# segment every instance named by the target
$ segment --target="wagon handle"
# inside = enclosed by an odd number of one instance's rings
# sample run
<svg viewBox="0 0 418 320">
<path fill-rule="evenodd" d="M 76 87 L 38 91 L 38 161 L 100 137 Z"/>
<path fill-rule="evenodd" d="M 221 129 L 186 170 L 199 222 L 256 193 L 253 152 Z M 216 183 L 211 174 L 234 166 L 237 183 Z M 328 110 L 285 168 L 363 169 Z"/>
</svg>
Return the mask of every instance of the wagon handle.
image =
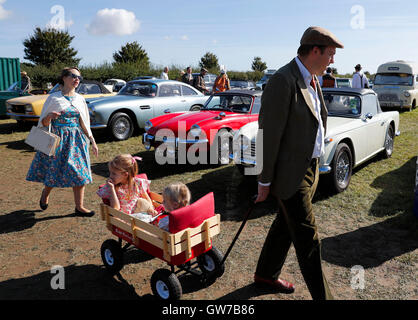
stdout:
<svg viewBox="0 0 418 320">
<path fill-rule="evenodd" d="M 258 195 L 257 194 L 252 197 L 250 202 L 250 206 L 247 211 L 242 223 L 238 231 L 229 247 L 226 252 L 221 262 L 221 265 L 223 265 L 234 245 L 240 234 L 248 219 L 250 214 L 254 208 L 256 204 L 255 201 L 256 200 Z"/>
</svg>

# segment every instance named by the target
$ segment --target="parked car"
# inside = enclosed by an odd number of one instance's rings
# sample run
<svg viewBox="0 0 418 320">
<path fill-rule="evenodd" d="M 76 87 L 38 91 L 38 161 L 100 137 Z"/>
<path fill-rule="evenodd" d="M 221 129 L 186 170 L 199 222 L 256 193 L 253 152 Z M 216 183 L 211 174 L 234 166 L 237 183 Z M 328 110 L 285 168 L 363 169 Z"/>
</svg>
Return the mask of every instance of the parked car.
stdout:
<svg viewBox="0 0 418 320">
<path fill-rule="evenodd" d="M 17 120 L 18 123 L 34 123 L 38 121 L 41 114 L 44 103 L 49 95 L 60 90 L 60 85 L 56 84 L 49 92 L 48 94 L 27 96 L 10 99 L 6 101 L 7 114 L 13 119 Z M 82 95 L 86 98 L 95 97 L 102 97 L 115 95 L 115 94 L 106 89 L 102 83 L 91 80 L 82 80 L 76 90 L 76 92 Z"/>
<path fill-rule="evenodd" d="M 375 76 L 373 89 L 378 95 L 380 104 L 382 108 L 398 108 L 401 110 L 407 110 L 411 111 L 417 107 L 418 99 L 418 64 L 410 61 L 397 60 L 385 63 L 379 66 Z"/>
<path fill-rule="evenodd" d="M 338 78 L 338 77 L 336 78 L 337 84 L 337 88 L 347 88 L 345 87 L 351 88 L 352 86 L 352 79 L 348 78 Z"/>
<path fill-rule="evenodd" d="M 349 185 L 353 168 L 380 153 L 387 158 L 393 154 L 395 136 L 399 135 L 399 115 L 398 111 L 382 112 L 375 92 L 371 89 L 333 88 L 323 88 L 324 99 L 328 110 L 327 131 L 325 139 L 325 153 L 320 159 L 320 174 L 327 174 L 332 186 L 336 192 L 343 192 Z M 256 140 L 259 122 L 255 121 L 241 128 L 234 136 L 234 152 L 230 156 L 238 166 L 243 173 L 245 166 L 253 167 L 257 165 Z"/>
<path fill-rule="evenodd" d="M 158 79 L 157 77 L 153 76 L 139 76 L 137 77 L 136 77 L 132 80 L 147 80 Z"/>
<path fill-rule="evenodd" d="M 268 69 L 270 70 L 267 70 L 263 77 L 256 83 L 256 88 L 259 90 L 264 90 L 265 86 L 267 82 L 270 78 L 276 71 L 277 70 L 272 69 Z"/>
<path fill-rule="evenodd" d="M 221 163 L 229 163 L 229 154 L 232 150 L 232 138 L 234 133 L 242 126 L 252 121 L 257 120 L 261 102 L 261 92 L 252 90 L 231 90 L 224 92 L 212 94 L 199 112 L 182 112 L 163 115 L 147 121 L 146 128 L 146 132 L 143 137 L 143 142 L 147 151 L 153 147 L 157 149 L 163 142 L 167 142 L 166 129 L 173 133 L 175 141 L 173 141 L 176 149 L 172 155 L 175 159 L 182 144 L 184 151 L 188 150 L 191 146 L 199 143 L 204 145 L 204 152 L 212 150 L 215 154 L 217 161 Z M 182 125 L 184 129 L 182 133 L 181 128 Z"/>
<path fill-rule="evenodd" d="M 118 92 L 126 83 L 127 82 L 121 79 L 108 79 L 103 83 L 106 88 L 111 92 Z"/>
<path fill-rule="evenodd" d="M 190 85 L 172 80 L 152 79 L 148 80 L 139 80 L 129 81 L 115 96 L 103 98 L 86 99 L 90 111 L 91 129 L 107 128 L 111 136 L 117 140 L 123 140 L 128 139 L 132 135 L 134 128 L 143 129 L 147 120 L 166 113 L 173 112 L 193 110 L 200 110 L 208 98 Z"/>
<path fill-rule="evenodd" d="M 230 85 L 231 89 L 243 89 L 252 90 L 256 90 L 256 85 L 254 81 L 248 80 L 230 80 Z"/>
<path fill-rule="evenodd" d="M 6 108 L 6 100 L 22 96 L 26 96 L 31 95 L 26 91 L 21 90 L 19 81 L 18 81 L 16 82 L 15 82 L 5 90 L 4 91 L 0 91 L 0 116 L 5 116 L 7 111 Z"/>
</svg>

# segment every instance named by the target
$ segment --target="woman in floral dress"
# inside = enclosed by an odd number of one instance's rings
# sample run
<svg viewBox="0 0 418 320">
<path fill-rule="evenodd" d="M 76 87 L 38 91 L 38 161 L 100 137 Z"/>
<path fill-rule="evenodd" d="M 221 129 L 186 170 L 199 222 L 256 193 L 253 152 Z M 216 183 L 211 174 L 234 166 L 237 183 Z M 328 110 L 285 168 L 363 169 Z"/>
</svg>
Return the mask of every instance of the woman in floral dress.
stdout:
<svg viewBox="0 0 418 320">
<path fill-rule="evenodd" d="M 85 216 L 94 216 L 94 211 L 87 210 L 84 206 L 84 195 L 85 185 L 92 182 L 89 151 L 89 143 L 91 143 L 94 154 L 98 157 L 98 149 L 90 129 L 90 122 L 88 109 L 84 98 L 75 91 L 82 78 L 77 67 L 63 69 L 60 77 L 61 91 L 50 94 L 43 107 L 42 113 L 38 123 L 38 127 L 50 127 L 51 132 L 62 138 L 54 156 L 50 156 L 38 151 L 33 160 L 25 180 L 44 183 L 44 187 L 40 200 L 40 208 L 45 211 L 48 206 L 48 200 L 51 190 L 55 187 L 61 188 L 72 187 L 74 195 L 76 215 Z"/>
</svg>

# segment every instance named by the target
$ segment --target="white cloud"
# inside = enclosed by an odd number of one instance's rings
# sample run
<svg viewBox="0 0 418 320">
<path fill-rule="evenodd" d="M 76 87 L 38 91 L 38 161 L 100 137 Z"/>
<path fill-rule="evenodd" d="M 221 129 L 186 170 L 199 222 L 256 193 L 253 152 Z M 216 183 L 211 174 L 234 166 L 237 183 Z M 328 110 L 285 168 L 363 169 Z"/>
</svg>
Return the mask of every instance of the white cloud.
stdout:
<svg viewBox="0 0 418 320">
<path fill-rule="evenodd" d="M 189 37 L 187 35 L 183 35 L 182 37 L 181 35 L 181 40 L 185 41 L 189 40 Z"/>
<path fill-rule="evenodd" d="M 171 36 L 164 36 L 164 40 L 171 40 Z"/>
<path fill-rule="evenodd" d="M 97 35 L 105 35 L 109 34 L 116 35 L 129 35 L 134 33 L 139 30 L 140 25 L 140 21 L 136 19 L 135 14 L 131 12 L 124 9 L 113 9 L 104 8 L 106 9 L 99 10 L 90 25 L 87 26 L 87 29 L 90 34 Z"/>
<path fill-rule="evenodd" d="M 6 19 L 11 15 L 11 11 L 6 10 L 3 8 L 3 4 L 7 1 L 5 0 L 0 0 L 0 20 L 5 19 Z"/>
</svg>

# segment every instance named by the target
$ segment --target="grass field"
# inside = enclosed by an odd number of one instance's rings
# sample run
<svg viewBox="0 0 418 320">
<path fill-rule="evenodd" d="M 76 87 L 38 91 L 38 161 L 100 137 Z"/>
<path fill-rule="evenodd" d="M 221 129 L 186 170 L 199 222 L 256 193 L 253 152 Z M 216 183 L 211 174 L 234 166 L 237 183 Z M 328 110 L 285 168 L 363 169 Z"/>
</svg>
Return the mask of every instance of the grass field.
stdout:
<svg viewBox="0 0 418 320">
<path fill-rule="evenodd" d="M 121 279 L 109 278 L 104 271 L 100 256 L 100 246 L 105 239 L 114 237 L 108 232 L 98 216 L 91 218 L 77 218 L 72 215 L 74 206 L 71 189 L 59 189 L 52 191 L 49 210 L 41 212 L 38 207 L 41 185 L 24 181 L 34 153 L 24 142 L 29 129 L 18 129 L 14 120 L 0 120 L 0 172 L 3 182 L 0 187 L 0 299 L 151 299 L 149 280 L 153 271 L 166 265 L 161 261 L 131 251 L 121 272 Z M 400 113 L 400 136 L 396 138 L 393 156 L 389 159 L 375 158 L 355 169 L 348 191 L 331 195 L 321 179 L 314 201 L 314 210 L 321 240 L 324 270 L 336 299 L 418 299 L 417 277 L 418 263 L 418 218 L 413 215 L 413 207 L 416 161 L 418 150 L 418 110 Z M 86 186 L 85 207 L 97 210 L 100 201 L 95 192 L 108 176 L 107 162 L 117 154 L 128 153 L 142 157 L 141 171 L 146 172 L 152 181 L 152 190 L 160 193 L 169 182 L 182 181 L 189 186 L 194 201 L 212 190 L 215 194 L 216 212 L 222 215 L 221 233 L 214 240 L 214 244 L 225 253 L 257 188 L 254 179 L 241 176 L 233 164 L 222 166 L 156 165 L 153 152 L 145 151 L 140 134 L 121 142 L 108 141 L 103 131 L 95 133 L 100 153 L 98 158 L 92 157 L 93 184 Z M 188 276 L 181 279 L 184 300 L 203 299 L 311 299 L 302 277 L 293 247 L 289 253 L 282 276 L 297 285 L 296 293 L 289 295 L 279 294 L 254 287 L 252 277 L 263 242 L 276 212 L 275 203 L 271 200 L 257 206 L 227 261 L 225 274 L 208 288 L 201 288 L 195 280 Z M 69 276 L 68 288 L 57 293 L 49 287 L 51 265 L 63 265 Z M 350 284 L 353 275 L 351 267 L 361 265 L 365 271 L 365 289 L 353 289 Z"/>
</svg>

